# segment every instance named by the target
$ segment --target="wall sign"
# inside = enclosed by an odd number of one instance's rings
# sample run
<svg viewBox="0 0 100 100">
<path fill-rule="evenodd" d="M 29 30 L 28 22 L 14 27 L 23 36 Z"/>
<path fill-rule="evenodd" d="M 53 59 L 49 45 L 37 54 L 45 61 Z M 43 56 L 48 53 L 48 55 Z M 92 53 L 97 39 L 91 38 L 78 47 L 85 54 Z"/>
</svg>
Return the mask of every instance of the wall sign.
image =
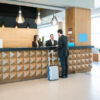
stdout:
<svg viewBox="0 0 100 100">
<path fill-rule="evenodd" d="M 68 28 L 68 34 L 72 34 L 72 28 Z"/>
<path fill-rule="evenodd" d="M 79 42 L 88 42 L 88 34 L 84 33 L 86 34 L 83 33 L 81 34 L 79 34 Z"/>
</svg>

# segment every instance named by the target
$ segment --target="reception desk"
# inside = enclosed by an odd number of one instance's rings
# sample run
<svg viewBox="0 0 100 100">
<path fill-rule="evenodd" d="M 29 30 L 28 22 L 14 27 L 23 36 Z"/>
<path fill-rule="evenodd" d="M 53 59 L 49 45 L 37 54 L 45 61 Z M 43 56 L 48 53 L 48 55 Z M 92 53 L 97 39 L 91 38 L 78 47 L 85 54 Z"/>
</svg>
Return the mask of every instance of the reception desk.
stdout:
<svg viewBox="0 0 100 100">
<path fill-rule="evenodd" d="M 54 52 L 54 54 L 50 54 L 50 50 L 52 50 L 56 48 L 54 47 L 43 47 L 39 48 L 1 48 L 0 51 L 0 83 L 3 83 L 12 82 L 25 80 L 34 79 L 47 77 L 47 66 L 50 65 L 54 65 L 59 66 L 59 74 L 61 74 L 61 70 L 60 63 L 58 57 L 58 51 Z M 93 46 L 79 46 L 75 47 L 70 47 L 69 49 L 70 53 L 69 58 L 69 73 L 73 73 L 84 72 L 90 71 L 92 67 L 91 65 L 92 61 L 92 50 Z"/>
</svg>

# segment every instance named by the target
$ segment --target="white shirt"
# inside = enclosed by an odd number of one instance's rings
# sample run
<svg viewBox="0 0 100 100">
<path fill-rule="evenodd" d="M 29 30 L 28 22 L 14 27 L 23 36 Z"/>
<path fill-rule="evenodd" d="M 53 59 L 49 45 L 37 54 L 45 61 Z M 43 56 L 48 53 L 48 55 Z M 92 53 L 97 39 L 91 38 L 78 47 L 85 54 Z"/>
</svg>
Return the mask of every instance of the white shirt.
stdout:
<svg viewBox="0 0 100 100">
<path fill-rule="evenodd" d="M 52 44 L 53 46 L 54 44 L 54 40 L 51 40 Z"/>
<path fill-rule="evenodd" d="M 36 41 L 37 47 L 39 47 L 39 43 L 37 42 Z"/>
</svg>

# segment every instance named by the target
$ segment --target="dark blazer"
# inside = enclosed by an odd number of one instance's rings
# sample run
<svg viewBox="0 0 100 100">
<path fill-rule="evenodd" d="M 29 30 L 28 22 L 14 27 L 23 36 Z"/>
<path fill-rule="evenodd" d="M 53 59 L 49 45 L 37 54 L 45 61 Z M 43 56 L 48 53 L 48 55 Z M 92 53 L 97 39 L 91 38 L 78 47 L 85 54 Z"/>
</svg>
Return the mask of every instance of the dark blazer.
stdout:
<svg viewBox="0 0 100 100">
<path fill-rule="evenodd" d="M 57 45 L 57 41 L 55 39 L 54 41 L 54 45 L 52 45 L 52 44 L 51 40 L 47 40 L 49 41 L 46 41 L 46 46 L 52 46 L 56 46 Z"/>
<path fill-rule="evenodd" d="M 33 41 L 32 43 L 32 47 L 37 47 L 37 46 L 36 42 Z M 38 42 L 40 48 L 42 46 L 42 42 Z"/>
<path fill-rule="evenodd" d="M 67 36 L 61 35 L 63 36 L 59 37 L 58 44 L 58 56 L 60 57 L 69 56 L 69 51 L 68 44 L 68 40 Z"/>
</svg>

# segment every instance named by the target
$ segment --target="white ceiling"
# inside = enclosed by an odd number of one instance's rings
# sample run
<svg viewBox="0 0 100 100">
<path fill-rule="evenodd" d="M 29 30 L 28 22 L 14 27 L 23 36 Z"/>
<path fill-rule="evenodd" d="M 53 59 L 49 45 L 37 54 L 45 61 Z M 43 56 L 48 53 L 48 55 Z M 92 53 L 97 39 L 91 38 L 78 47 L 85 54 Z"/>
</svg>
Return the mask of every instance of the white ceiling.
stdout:
<svg viewBox="0 0 100 100">
<path fill-rule="evenodd" d="M 92 17 L 100 17 L 100 0 L 95 0 L 95 7 L 96 8 L 92 9 Z"/>
<path fill-rule="evenodd" d="M 74 6 L 86 8 L 90 8 L 94 7 L 94 0 L 15 0 L 17 1 L 21 1 L 35 3 L 42 4 L 56 6 L 61 7 L 65 7 Z"/>
<path fill-rule="evenodd" d="M 36 6 L 36 5 L 41 8 L 46 7 L 55 7 L 56 8 L 57 7 L 62 9 L 70 7 L 74 7 L 89 8 L 93 8 L 94 6 L 94 0 L 0 0 L 0 2 L 10 3 L 14 4 L 18 4 L 30 6 Z"/>
<path fill-rule="evenodd" d="M 95 0 L 95 8 L 100 8 L 100 0 Z"/>
</svg>

